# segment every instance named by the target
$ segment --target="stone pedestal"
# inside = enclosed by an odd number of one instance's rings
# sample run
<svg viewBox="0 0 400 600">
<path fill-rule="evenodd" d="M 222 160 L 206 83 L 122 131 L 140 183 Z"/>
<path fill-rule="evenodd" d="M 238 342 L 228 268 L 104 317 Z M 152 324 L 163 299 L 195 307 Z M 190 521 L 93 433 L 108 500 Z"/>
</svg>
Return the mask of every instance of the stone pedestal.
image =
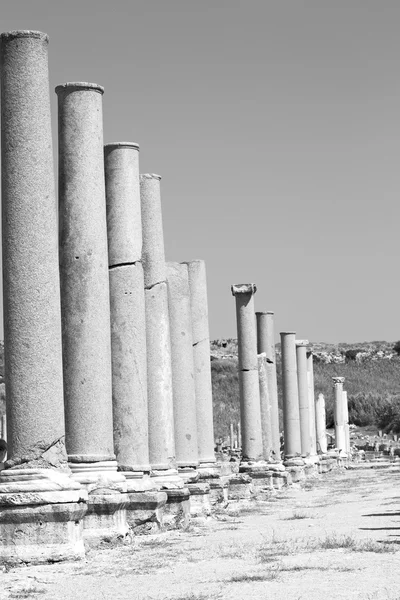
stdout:
<svg viewBox="0 0 400 600">
<path fill-rule="evenodd" d="M 289 459 L 301 456 L 300 418 L 299 413 L 299 403 L 296 362 L 296 347 L 295 332 L 281 332 L 281 339 L 282 365 L 282 383 L 283 405 L 284 441 L 284 451 L 285 459 Z"/>
<path fill-rule="evenodd" d="M 0 562 L 41 562 L 51 559 L 60 560 L 83 557 L 82 518 L 87 509 L 85 492 L 69 478 L 65 445 L 62 356 L 57 217 L 54 180 L 48 71 L 48 37 L 45 33 L 30 31 L 14 31 L 1 34 L 2 214 L 4 334 L 6 353 L 5 377 L 7 401 L 8 460 L 0 474 Z"/>
<path fill-rule="evenodd" d="M 253 297 L 257 287 L 253 284 L 232 285 L 231 289 L 236 301 L 236 309 L 238 340 L 239 375 L 241 420 L 242 446 L 242 456 L 244 461 L 253 460 L 263 460 L 263 454 L 259 381 L 257 349 L 256 325 L 254 315 L 254 301 Z"/>
<path fill-rule="evenodd" d="M 275 461 L 280 461 L 281 457 L 280 450 L 279 411 L 278 404 L 278 396 L 276 366 L 274 326 L 274 313 L 270 311 L 265 312 L 256 312 L 257 326 L 257 349 L 258 353 L 265 353 L 266 357 L 266 362 L 265 366 L 267 381 L 270 410 L 272 457 Z"/>
<path fill-rule="evenodd" d="M 342 377 L 332 377 L 334 388 L 334 413 L 335 435 L 335 447 L 341 454 L 347 456 L 346 449 L 345 418 L 345 415 L 343 403 L 343 384 L 346 378 Z"/>
<path fill-rule="evenodd" d="M 316 435 L 317 450 L 318 454 L 322 454 L 323 455 L 327 453 L 327 446 L 326 423 L 326 418 L 325 401 L 324 397 L 322 393 L 320 393 L 316 401 L 315 406 Z"/>
<path fill-rule="evenodd" d="M 150 471 L 148 431 L 147 383 L 145 298 L 144 293 L 144 276 L 141 262 L 142 250 L 142 238 L 139 171 L 139 145 L 122 141 L 121 143 L 107 144 L 104 148 L 108 243 L 111 319 L 112 381 L 114 444 L 119 469 L 125 473 L 134 472 L 142 474 Z"/>
<path fill-rule="evenodd" d="M 296 351 L 297 375 L 299 402 L 300 433 L 301 439 L 301 452 L 303 457 L 309 456 L 311 452 L 310 418 L 308 381 L 307 376 L 307 352 L 308 340 L 296 340 Z"/>
<path fill-rule="evenodd" d="M 136 535 L 143 534 L 156 533 L 164 529 L 164 512 L 168 497 L 167 492 L 155 491 L 152 490 L 127 494 L 126 516 L 128 524 L 132 532 Z"/>
<path fill-rule="evenodd" d="M 110 313 L 106 209 L 103 143 L 102 107 L 103 88 L 97 84 L 83 83 L 68 83 L 57 87 L 59 118 L 59 172 L 61 292 L 66 440 L 69 462 L 74 478 L 87 488 L 91 497 L 88 515 L 84 525 L 87 535 L 103 532 L 107 536 L 107 530 L 123 529 L 124 503 L 122 496 L 119 510 L 117 500 L 110 497 L 110 509 L 105 508 L 104 495 L 126 492 L 126 479 L 117 472 L 113 443 L 112 390 Z"/>
</svg>

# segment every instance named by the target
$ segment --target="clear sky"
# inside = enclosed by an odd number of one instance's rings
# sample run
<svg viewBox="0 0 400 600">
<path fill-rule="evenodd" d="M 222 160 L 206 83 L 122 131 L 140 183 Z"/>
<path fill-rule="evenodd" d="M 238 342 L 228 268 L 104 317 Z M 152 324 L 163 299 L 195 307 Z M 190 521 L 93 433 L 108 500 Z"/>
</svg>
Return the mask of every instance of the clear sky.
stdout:
<svg viewBox="0 0 400 600">
<path fill-rule="evenodd" d="M 328 342 L 400 339 L 399 312 L 400 142 L 400 1 L 384 0 L 3 0 L 1 4 L 1 30 L 36 29 L 50 34 L 50 77 L 55 136 L 56 132 L 56 85 L 69 81 L 89 81 L 104 85 L 104 141 L 134 141 L 141 145 L 141 171 L 162 174 L 162 198 L 167 260 L 182 261 L 202 257 L 207 263 L 211 338 L 236 337 L 235 308 L 230 289 L 231 283 L 257 283 L 256 310 L 274 310 L 276 331 L 295 330 L 300 338 Z"/>
</svg>

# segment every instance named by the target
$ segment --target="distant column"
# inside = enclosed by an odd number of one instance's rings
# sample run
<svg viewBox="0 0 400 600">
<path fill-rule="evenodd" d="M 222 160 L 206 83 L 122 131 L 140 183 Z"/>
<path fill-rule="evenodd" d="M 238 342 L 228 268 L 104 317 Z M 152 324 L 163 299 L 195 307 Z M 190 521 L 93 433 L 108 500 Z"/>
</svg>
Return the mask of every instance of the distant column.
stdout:
<svg viewBox="0 0 400 600">
<path fill-rule="evenodd" d="M 310 411 L 309 406 L 309 393 L 307 375 L 307 347 L 309 343 L 308 340 L 296 340 L 297 379 L 298 383 L 299 405 L 300 428 L 301 442 L 301 451 L 303 456 L 309 456 L 311 451 L 310 419 L 309 415 Z"/>
<path fill-rule="evenodd" d="M 284 452 L 286 458 L 293 458 L 301 455 L 300 417 L 299 414 L 299 401 L 297 377 L 296 356 L 296 345 L 295 332 L 281 332 L 282 369 L 283 416 L 284 428 Z"/>
<path fill-rule="evenodd" d="M 266 370 L 266 353 L 262 353 L 258 355 L 259 382 L 260 390 L 261 425 L 262 429 L 263 453 L 263 457 L 267 461 L 271 460 L 272 448 L 271 415 L 271 410 L 268 385 Z"/>
<path fill-rule="evenodd" d="M 271 443 L 272 455 L 275 460 L 280 460 L 280 440 L 279 419 L 278 396 L 275 348 L 274 325 L 274 313 L 270 311 L 265 312 L 256 312 L 257 324 L 257 347 L 258 353 L 266 353 L 266 361 L 265 368 L 266 372 L 270 407 L 271 435 Z"/>
<path fill-rule="evenodd" d="M 236 303 L 236 309 L 238 341 L 239 375 L 241 416 L 242 450 L 243 460 L 261 460 L 263 456 L 259 381 L 256 324 L 254 313 L 254 295 L 257 287 L 253 284 L 239 284 L 231 286 L 232 293 L 235 297 Z"/>
<path fill-rule="evenodd" d="M 143 267 L 141 262 L 142 250 L 142 237 L 139 170 L 139 147 L 136 143 L 121 142 L 104 146 L 107 218 L 110 292 L 113 402 L 114 442 L 119 469 L 123 471 L 129 482 L 150 469 L 148 439 L 146 336 L 145 304 Z"/>
<path fill-rule="evenodd" d="M 349 419 L 348 402 L 347 391 L 343 390 L 342 397 L 343 401 L 344 421 L 345 437 L 346 449 L 346 453 L 349 454 L 350 452 L 350 438 Z"/>
<path fill-rule="evenodd" d="M 214 443 L 213 408 L 211 371 L 208 309 L 206 269 L 204 260 L 195 260 L 186 263 L 188 267 L 191 305 L 192 336 L 193 342 L 194 377 L 196 396 L 196 408 L 198 455 L 200 468 L 207 463 L 215 463 Z"/>
<path fill-rule="evenodd" d="M 345 421 L 345 418 L 343 402 L 343 386 L 345 379 L 344 377 L 332 377 L 334 385 L 334 412 L 335 434 L 335 445 L 338 450 L 346 451 Z"/>
<path fill-rule="evenodd" d="M 145 174 L 140 176 L 143 244 L 142 256 L 144 272 L 146 319 L 147 369 L 150 462 L 153 470 L 165 471 L 176 467 L 175 450 L 171 356 L 167 284 L 160 190 L 160 176 L 153 174 Z"/>
<path fill-rule="evenodd" d="M 176 459 L 178 468 L 192 467 L 196 468 L 198 464 L 198 457 L 196 407 L 192 334 L 190 295 L 187 263 L 167 263 L 167 281 L 170 326 L 174 417 Z"/>
<path fill-rule="evenodd" d="M 311 349 L 307 353 L 307 376 L 308 388 L 309 410 L 310 441 L 311 446 L 310 451 L 311 455 L 317 455 L 316 436 L 316 430 L 315 407 L 315 400 L 314 381 L 313 358 L 313 354 Z"/>
<path fill-rule="evenodd" d="M 102 107 L 103 88 L 97 84 L 83 83 L 67 83 L 57 87 L 59 115 L 59 190 L 60 212 L 60 252 L 65 410 L 68 458 L 72 469 L 78 480 L 86 483 L 90 480 L 94 483 L 101 476 L 121 482 L 121 490 L 126 488 L 126 481 L 120 474 L 117 478 L 117 463 L 115 459 L 113 441 L 112 390 L 110 316 L 106 207 L 104 172 Z"/>
<path fill-rule="evenodd" d="M 316 435 L 317 443 L 317 452 L 324 454 L 327 452 L 327 446 L 326 423 L 326 414 L 324 394 L 320 393 L 316 401 L 315 406 Z"/>
</svg>

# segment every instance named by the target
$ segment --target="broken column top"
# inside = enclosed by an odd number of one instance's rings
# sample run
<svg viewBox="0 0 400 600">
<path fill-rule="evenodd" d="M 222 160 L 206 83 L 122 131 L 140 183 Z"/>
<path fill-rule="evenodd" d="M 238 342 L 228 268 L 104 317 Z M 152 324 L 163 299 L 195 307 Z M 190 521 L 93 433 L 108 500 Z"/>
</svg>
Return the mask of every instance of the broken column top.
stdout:
<svg viewBox="0 0 400 600">
<path fill-rule="evenodd" d="M 257 310 L 256 315 L 274 315 L 274 312 L 272 311 L 258 311 Z"/>
<path fill-rule="evenodd" d="M 333 383 L 336 384 L 344 383 L 345 379 L 345 377 L 340 377 L 334 376 L 336 377 L 332 377 Z"/>
<path fill-rule="evenodd" d="M 147 173 L 149 174 L 141 174 L 140 177 L 142 179 L 156 179 L 161 180 L 161 176 L 157 174 L 151 173 Z"/>
<path fill-rule="evenodd" d="M 48 44 L 49 38 L 48 34 L 39 31 L 31 30 L 12 30 L 14 31 L 4 32 L 0 33 L 0 38 L 3 40 L 25 37 L 23 38 L 29 37 L 39 39 L 41 39 Z"/>
<path fill-rule="evenodd" d="M 58 94 L 64 91 L 70 91 L 75 89 L 86 90 L 92 90 L 102 94 L 104 93 L 104 87 L 95 83 L 83 82 L 69 82 L 56 86 L 55 91 Z"/>
<path fill-rule="evenodd" d="M 281 334 L 279 335 L 294 335 L 297 333 L 294 331 L 284 331 L 279 333 Z"/>
<path fill-rule="evenodd" d="M 235 284 L 231 285 L 231 291 L 233 296 L 235 296 L 239 294 L 252 294 L 256 293 L 257 289 L 256 285 L 252 283 L 247 283 L 249 284 Z"/>
<path fill-rule="evenodd" d="M 309 345 L 309 341 L 307 340 L 296 340 L 296 346 L 299 347 L 307 347 Z"/>
<path fill-rule="evenodd" d="M 131 148 L 138 151 L 140 150 L 139 144 L 132 142 L 114 142 L 112 143 L 108 143 L 104 145 L 105 150 L 106 149 L 117 148 L 121 147 L 122 148 Z"/>
</svg>

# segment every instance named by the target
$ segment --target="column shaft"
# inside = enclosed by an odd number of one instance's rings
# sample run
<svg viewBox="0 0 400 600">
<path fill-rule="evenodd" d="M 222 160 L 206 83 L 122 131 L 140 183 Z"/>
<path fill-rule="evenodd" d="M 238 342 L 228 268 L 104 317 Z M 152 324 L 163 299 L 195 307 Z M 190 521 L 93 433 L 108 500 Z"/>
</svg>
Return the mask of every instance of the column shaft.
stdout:
<svg viewBox="0 0 400 600">
<path fill-rule="evenodd" d="M 346 449 L 346 453 L 349 454 L 350 452 L 350 436 L 349 421 L 348 402 L 347 391 L 343 390 L 342 395 L 343 402 L 344 422 L 345 437 Z"/>
<path fill-rule="evenodd" d="M 60 237 L 60 251 L 65 405 L 68 456 L 71 463 L 107 461 L 114 460 L 113 442 L 110 317 L 106 209 L 104 175 L 102 104 L 103 88 L 95 84 L 71 83 L 57 87 L 59 114 L 59 191 L 61 232 Z"/>
<path fill-rule="evenodd" d="M 272 456 L 272 442 L 271 419 L 271 410 L 267 377 L 266 370 L 266 357 L 265 353 L 261 353 L 258 357 L 259 380 L 260 392 L 261 423 L 262 430 L 263 452 L 263 456 L 266 461 L 270 460 Z"/>
<path fill-rule="evenodd" d="M 139 171 L 139 145 L 130 143 L 106 144 L 104 149 L 108 236 L 109 276 L 110 280 L 111 326 L 113 405 L 114 443 L 119 468 L 125 471 L 149 471 L 147 387 L 146 336 L 144 282 L 143 268 L 141 263 L 142 247 L 142 238 Z"/>
<path fill-rule="evenodd" d="M 2 34 L 1 41 L 2 68 L 1 73 L 2 181 L 2 221 L 5 369 L 8 427 L 8 456 L 13 460 L 30 456 L 44 466 L 50 466 L 42 455 L 54 445 L 52 457 L 57 466 L 66 466 L 63 390 L 60 297 L 58 257 L 58 235 L 53 162 L 48 72 L 48 35 L 39 32 L 25 31 Z"/>
<path fill-rule="evenodd" d="M 303 456 L 309 456 L 311 449 L 310 420 L 308 379 L 307 378 L 307 349 L 308 341 L 296 341 L 297 376 L 298 385 L 299 403 L 300 430 L 301 440 L 301 451 Z"/>
<path fill-rule="evenodd" d="M 211 369 L 208 310 L 206 269 L 204 260 L 187 261 L 190 293 L 194 369 L 194 377 L 196 396 L 196 408 L 198 455 L 200 464 L 215 462 L 214 447 L 213 407 Z"/>
<path fill-rule="evenodd" d="M 284 430 L 284 451 L 285 457 L 294 457 L 301 454 L 300 420 L 299 411 L 299 402 L 297 378 L 295 332 L 281 332 L 282 369 L 283 416 Z"/>
<path fill-rule="evenodd" d="M 280 460 L 280 434 L 279 419 L 278 396 L 275 347 L 274 324 L 274 313 L 270 311 L 265 312 L 256 312 L 257 324 L 257 347 L 258 353 L 266 353 L 266 362 L 265 367 L 266 371 L 270 408 L 271 433 L 272 457 L 276 460 Z"/>
<path fill-rule="evenodd" d="M 315 400 L 314 381 L 313 358 L 313 354 L 311 350 L 307 354 L 307 377 L 308 387 L 309 409 L 310 440 L 311 447 L 310 451 L 312 456 L 317 453 L 316 440 L 316 431 L 315 408 Z"/>
<path fill-rule="evenodd" d="M 172 380 L 170 335 L 168 305 L 168 293 L 166 281 L 166 273 L 160 191 L 160 176 L 147 174 L 140 177 L 141 193 L 141 205 L 143 244 L 142 258 L 143 262 L 145 287 L 147 368 L 149 435 L 149 449 L 150 461 L 153 469 L 168 469 L 175 466 L 175 449 Z"/>
<path fill-rule="evenodd" d="M 338 450 L 346 451 L 345 426 L 345 419 L 343 401 L 343 385 L 345 378 L 343 377 L 333 377 L 334 389 L 334 412 L 335 434 L 335 445 Z"/>
<path fill-rule="evenodd" d="M 257 347 L 256 323 L 254 312 L 254 295 L 256 288 L 254 284 L 232 285 L 232 292 L 236 300 L 236 311 L 238 338 L 239 377 L 241 417 L 242 449 L 243 460 L 261 460 L 263 455 L 260 398 Z"/>
<path fill-rule="evenodd" d="M 321 392 L 316 399 L 315 408 L 316 433 L 317 445 L 317 452 L 324 454 L 327 452 L 327 446 L 326 423 L 326 416 L 325 401 L 324 396 Z"/>
<path fill-rule="evenodd" d="M 168 300 L 171 342 L 171 350 L 172 372 L 174 411 L 175 442 L 177 467 L 198 467 L 197 427 L 196 416 L 196 402 L 194 374 L 192 331 L 189 282 L 187 265 L 178 263 L 167 263 Z"/>
</svg>

